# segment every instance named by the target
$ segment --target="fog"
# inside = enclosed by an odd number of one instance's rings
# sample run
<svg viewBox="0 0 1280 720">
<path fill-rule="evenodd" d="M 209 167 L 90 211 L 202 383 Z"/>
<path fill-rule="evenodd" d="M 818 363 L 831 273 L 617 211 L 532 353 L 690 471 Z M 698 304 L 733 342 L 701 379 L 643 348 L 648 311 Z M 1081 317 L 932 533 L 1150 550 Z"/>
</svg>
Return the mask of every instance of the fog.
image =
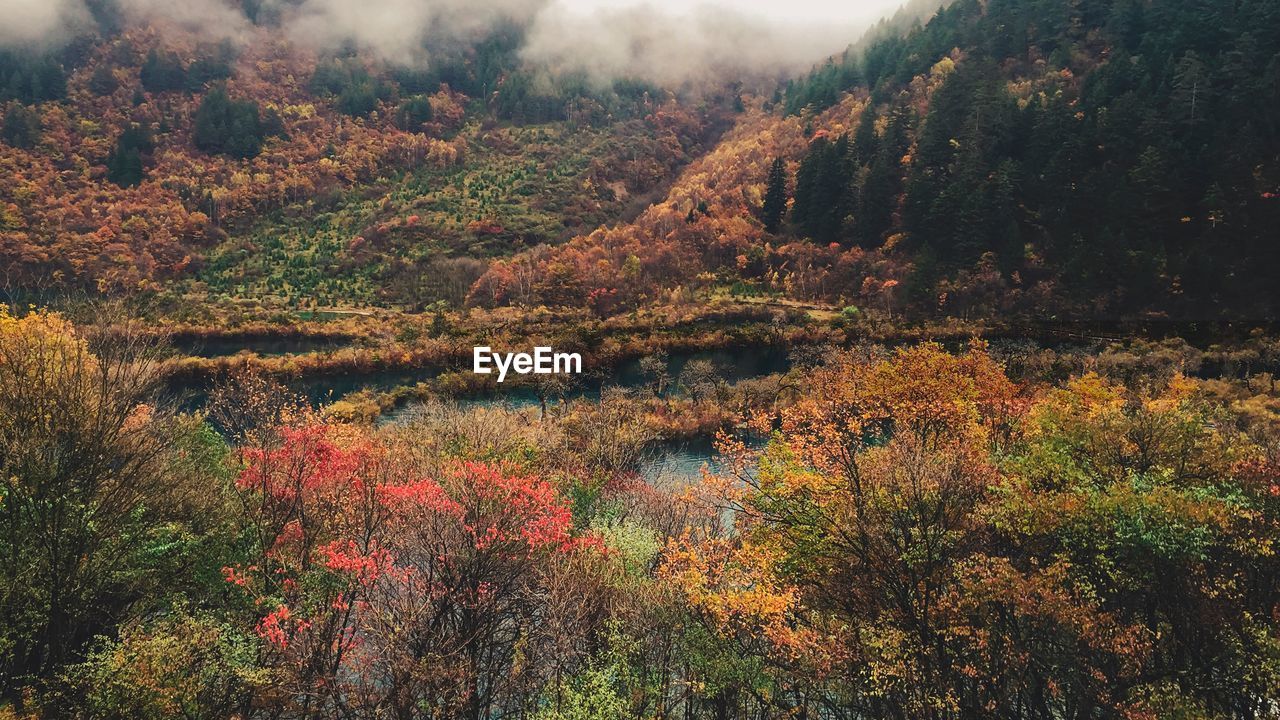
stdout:
<svg viewBox="0 0 1280 720">
<path fill-rule="evenodd" d="M 669 84 L 701 79 L 794 73 L 844 48 L 876 20 L 895 11 L 902 0 L 787 0 L 743 0 L 726 4 L 711 0 L 286 0 L 261 0 L 259 14 L 278 19 L 279 30 L 294 42 L 323 50 L 352 44 L 388 62 L 409 66 L 427 66 L 435 53 L 477 39 L 500 22 L 516 22 L 528 28 L 521 55 L 528 63 L 555 71 L 580 71 L 602 80 L 623 75 Z M 93 27 L 86 0 L 0 0 L 0 46 L 53 46 Z M 253 28 L 237 0 L 110 0 L 129 23 L 170 24 L 214 37 L 249 40 Z"/>
<path fill-rule="evenodd" d="M 738 3 L 731 7 L 713 3 L 655 4 L 590 2 L 582 0 L 567 0 L 551 4 L 535 17 L 522 52 L 526 60 L 557 70 L 583 71 L 600 78 L 628 75 L 666 84 L 712 77 L 793 74 L 846 47 L 875 19 L 872 4 L 893 11 L 898 3 L 840 4 L 810 2 L 788 3 Z M 783 17 L 777 16 L 777 5 L 792 9 Z"/>
<path fill-rule="evenodd" d="M 0 24 L 0 46 L 19 46 L 62 42 L 71 34 L 89 25 L 89 13 L 80 0 L 0 0 L 0 16 L 3 20 Z"/>
</svg>

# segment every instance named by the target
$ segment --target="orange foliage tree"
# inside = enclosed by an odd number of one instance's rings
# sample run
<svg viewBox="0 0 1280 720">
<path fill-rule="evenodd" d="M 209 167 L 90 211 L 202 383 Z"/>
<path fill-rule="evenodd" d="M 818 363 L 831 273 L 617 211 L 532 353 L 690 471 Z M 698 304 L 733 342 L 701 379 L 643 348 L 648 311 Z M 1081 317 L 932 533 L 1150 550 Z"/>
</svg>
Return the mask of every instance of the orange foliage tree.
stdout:
<svg viewBox="0 0 1280 720">
<path fill-rule="evenodd" d="M 1178 378 L 1158 392 L 1142 395 L 1090 376 L 1041 397 L 1012 383 L 980 345 L 957 357 L 929 344 L 900 350 L 887 359 L 840 357 L 812 374 L 812 392 L 779 415 L 758 419 L 757 429 L 775 434 L 753 470 L 725 492 L 738 510 L 738 538 L 686 538 L 668 547 L 663 575 L 718 635 L 765 658 L 799 692 L 782 704 L 802 713 L 830 705 L 872 716 L 945 718 L 977 714 L 1002 717 L 1080 717 L 1095 711 L 1133 717 L 1158 717 L 1178 709 L 1214 707 L 1218 697 L 1264 697 L 1277 678 L 1273 668 L 1234 679 L 1228 691 L 1214 680 L 1241 648 L 1274 647 L 1275 637 L 1245 618 L 1276 608 L 1274 588 L 1258 581 L 1272 565 L 1269 547 L 1235 543 L 1275 517 L 1271 487 L 1254 480 L 1260 450 L 1213 416 L 1189 382 Z M 1171 688 L 1167 678 L 1175 664 L 1183 669 L 1186 696 Z"/>
<path fill-rule="evenodd" d="M 525 681 L 516 662 L 517 646 L 540 617 L 540 585 L 564 557 L 597 552 L 598 542 L 574 533 L 569 508 L 549 482 L 502 463 L 448 461 L 429 478 L 389 454 L 386 445 L 353 428 L 306 423 L 282 429 L 278 445 L 246 451 L 247 466 L 236 482 L 261 550 L 255 563 L 225 568 L 226 579 L 253 597 L 261 612 L 256 631 L 265 642 L 270 664 L 285 670 L 287 680 L 278 686 L 290 704 L 324 716 L 355 711 L 413 713 L 429 707 L 461 717 L 486 717 L 513 696 L 511 688 Z"/>
</svg>

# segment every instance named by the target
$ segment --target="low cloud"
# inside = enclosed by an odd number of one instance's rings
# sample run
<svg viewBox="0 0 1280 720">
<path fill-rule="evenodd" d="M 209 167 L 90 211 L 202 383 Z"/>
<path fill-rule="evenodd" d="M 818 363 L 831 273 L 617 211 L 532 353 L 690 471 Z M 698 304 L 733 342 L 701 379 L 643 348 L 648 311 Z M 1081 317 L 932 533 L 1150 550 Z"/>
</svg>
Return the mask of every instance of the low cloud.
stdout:
<svg viewBox="0 0 1280 720">
<path fill-rule="evenodd" d="M 91 27 L 91 17 L 82 0 L 5 0 L 0 5 L 0 46 L 9 47 L 36 46 L 62 42 L 77 33 Z"/>
<path fill-rule="evenodd" d="M 835 23 L 783 23 L 751 15 L 741 15 L 722 7 L 701 4 L 683 13 L 640 5 L 583 12 L 556 3 L 537 15 L 529 30 L 522 57 L 535 65 L 544 65 L 554 71 L 581 71 L 601 80 L 627 75 L 668 85 L 714 78 L 791 74 L 806 69 L 817 61 L 846 47 L 857 31 L 851 26 Z"/>
<path fill-rule="evenodd" d="M 299 4 L 291 4 L 279 10 L 285 31 L 294 42 L 326 49 L 353 44 L 390 62 L 405 65 L 419 65 L 429 61 L 432 50 L 448 49 L 450 45 L 469 42 L 480 37 L 501 22 L 530 23 L 545 3 L 525 0 L 329 0 L 304 0 Z"/>
<path fill-rule="evenodd" d="M 555 72 L 583 72 L 600 81 L 626 76 L 671 86 L 711 79 L 774 77 L 796 73 L 849 45 L 870 17 L 895 0 L 879 0 L 813 7 L 784 20 L 762 14 L 764 7 L 746 2 L 730 7 L 699 2 L 656 5 L 645 2 L 608 4 L 599 0 L 264 0 L 258 15 L 272 18 L 291 41 L 322 51 L 352 45 L 394 64 L 425 67 L 435 55 L 474 42 L 501 23 L 516 23 L 527 28 L 521 55 L 528 64 Z M 253 27 L 236 0 L 113 0 L 128 23 L 158 22 L 219 39 L 245 37 Z M 0 0 L 5 21 L 0 27 L 0 46 L 56 45 L 93 26 L 84 0 Z"/>
<path fill-rule="evenodd" d="M 117 0 L 128 22 L 141 23 L 156 21 L 176 26 L 186 31 L 201 34 L 218 39 L 238 37 L 250 29 L 251 24 L 239 7 L 215 0 L 199 0 L 191 2 L 180 0 Z"/>
</svg>

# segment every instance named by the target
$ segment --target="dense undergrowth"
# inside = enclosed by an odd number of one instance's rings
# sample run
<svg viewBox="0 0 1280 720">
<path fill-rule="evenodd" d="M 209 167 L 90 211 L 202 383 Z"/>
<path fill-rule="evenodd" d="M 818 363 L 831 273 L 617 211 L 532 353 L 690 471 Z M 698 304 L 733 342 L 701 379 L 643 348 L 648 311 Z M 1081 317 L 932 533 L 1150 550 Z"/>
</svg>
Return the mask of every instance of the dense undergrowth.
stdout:
<svg viewBox="0 0 1280 720">
<path fill-rule="evenodd" d="M 656 372 L 645 387 L 523 411 L 433 403 L 384 426 L 319 414 L 264 377 L 245 369 L 213 390 L 207 412 L 177 413 L 159 397 L 163 358 L 151 338 L 127 327 L 75 327 L 52 313 L 0 314 L 1 565 L 0 714 L 9 717 L 484 717 L 577 718 L 588 707 L 600 718 L 828 715 L 832 717 L 1265 717 L 1278 689 L 1275 560 L 1278 430 L 1274 359 L 1242 350 L 1231 359 L 1234 378 L 1195 379 L 1206 356 L 1176 341 L 1097 351 L 977 344 L 951 352 L 934 343 L 823 349 L 805 354 L 788 373 L 733 385 L 682 377 L 674 394 Z M 642 481 L 635 472 L 651 442 L 699 425 L 721 428 L 725 464 L 703 477 Z"/>
</svg>

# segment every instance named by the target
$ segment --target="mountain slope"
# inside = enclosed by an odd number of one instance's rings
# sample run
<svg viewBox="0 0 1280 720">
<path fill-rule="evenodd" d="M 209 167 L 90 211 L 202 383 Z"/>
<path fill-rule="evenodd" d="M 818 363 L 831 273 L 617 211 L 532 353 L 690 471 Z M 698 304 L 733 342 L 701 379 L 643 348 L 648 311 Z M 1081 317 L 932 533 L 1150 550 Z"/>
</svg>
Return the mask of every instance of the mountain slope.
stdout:
<svg viewBox="0 0 1280 720">
<path fill-rule="evenodd" d="M 539 276 L 555 271 L 586 288 L 574 297 L 608 296 L 616 307 L 645 302 L 676 286 L 734 284 L 843 303 L 963 315 L 1002 313 L 1075 317 L 1270 318 L 1279 309 L 1271 280 L 1280 269 L 1280 246 L 1273 231 L 1280 219 L 1280 9 L 1272 2 L 1088 0 L 1066 3 L 1033 0 L 960 0 L 911 33 L 875 41 L 840 74 L 821 69 L 789 89 L 788 99 L 815 98 L 794 117 L 750 117 L 706 162 L 719 166 L 700 179 L 690 172 L 663 206 L 686 220 L 672 223 L 656 210 L 630 226 L 594 234 L 540 259 Z M 787 160 L 794 200 L 781 232 L 767 236 L 758 215 L 772 154 Z M 827 86 L 839 77 L 850 83 L 837 105 L 826 109 Z M 806 142 L 775 142 L 768 137 L 800 123 Z M 735 151 L 754 132 L 762 152 Z M 621 252 L 617 238 L 630 235 L 635 252 Z M 493 298 L 491 278 L 481 280 L 479 296 Z M 561 298 L 535 293 L 524 301 L 555 303 Z M 653 256 L 684 258 L 683 262 L 655 262 Z"/>
<path fill-rule="evenodd" d="M 569 78 L 532 84 L 517 54 L 519 28 L 501 27 L 422 70 L 406 70 L 351 51 L 323 56 L 286 41 L 270 26 L 252 27 L 239 44 L 208 41 L 186 29 L 118 20 L 119 28 L 100 29 L 55 52 L 0 52 L 0 288 L 15 299 L 68 292 L 125 293 L 157 289 L 328 304 L 430 302 L 448 295 L 412 279 L 439 259 L 499 257 L 627 217 L 724 128 L 735 94 L 711 92 L 688 104 L 668 92 L 635 81 L 586 86 Z"/>
</svg>

